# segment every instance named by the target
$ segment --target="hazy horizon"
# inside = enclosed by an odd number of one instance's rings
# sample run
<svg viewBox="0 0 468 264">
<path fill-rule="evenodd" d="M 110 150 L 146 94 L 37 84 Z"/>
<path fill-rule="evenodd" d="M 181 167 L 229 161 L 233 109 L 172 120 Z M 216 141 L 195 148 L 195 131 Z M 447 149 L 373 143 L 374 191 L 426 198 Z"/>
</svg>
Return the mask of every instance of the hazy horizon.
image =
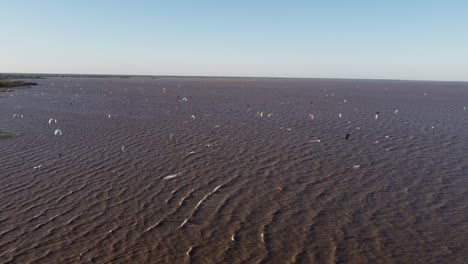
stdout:
<svg viewBox="0 0 468 264">
<path fill-rule="evenodd" d="M 279 79 L 318 79 L 335 80 L 378 81 L 404 81 L 427 82 L 456 82 L 463 83 L 468 82 L 468 80 L 454 80 L 422 79 L 399 79 L 377 78 L 353 78 L 331 77 L 296 77 L 274 76 L 246 76 L 224 75 L 173 75 L 151 74 L 120 74 L 98 73 L 68 73 L 64 72 L 60 73 L 52 72 L 47 73 L 29 72 L 0 72 L 0 75 L 4 74 L 5 75 L 58 75 L 56 76 L 45 76 L 48 77 L 74 76 L 81 77 L 93 76 L 100 77 L 100 76 L 107 77 L 117 77 L 121 76 L 136 77 L 145 77 L 150 78 L 150 77 L 173 78 L 238 78 Z"/>
<path fill-rule="evenodd" d="M 123 1 L 94 1 L 67 2 L 50 0 L 41 2 L 27 1 L 3 1 L 0 21 L 5 27 L 0 45 L 0 72 L 10 73 L 183 76 L 301 78 L 421 80 L 436 81 L 468 81 L 468 49 L 467 19 L 468 3 L 461 1 L 440 2 L 434 1 L 394 1 L 390 3 L 376 3 L 372 1 L 355 1 L 351 3 L 338 3 L 301 1 L 289 4 L 273 1 L 222 3 L 207 1 L 177 3 L 166 1 L 141 1 L 134 3 Z"/>
</svg>

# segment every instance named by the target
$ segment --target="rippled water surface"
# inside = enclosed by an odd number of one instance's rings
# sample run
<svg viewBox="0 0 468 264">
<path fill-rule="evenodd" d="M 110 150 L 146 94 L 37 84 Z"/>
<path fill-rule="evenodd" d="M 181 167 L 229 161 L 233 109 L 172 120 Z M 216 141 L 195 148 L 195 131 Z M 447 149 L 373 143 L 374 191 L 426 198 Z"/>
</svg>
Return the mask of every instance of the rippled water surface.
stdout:
<svg viewBox="0 0 468 264">
<path fill-rule="evenodd" d="M 0 130 L 22 134 L 14 139 L 0 139 L 0 263 L 465 263 L 468 258 L 468 83 L 384 81 L 188 78 L 49 78 L 36 81 L 41 85 L 0 95 Z M 62 136 L 53 135 L 57 128 L 63 132 Z"/>
</svg>

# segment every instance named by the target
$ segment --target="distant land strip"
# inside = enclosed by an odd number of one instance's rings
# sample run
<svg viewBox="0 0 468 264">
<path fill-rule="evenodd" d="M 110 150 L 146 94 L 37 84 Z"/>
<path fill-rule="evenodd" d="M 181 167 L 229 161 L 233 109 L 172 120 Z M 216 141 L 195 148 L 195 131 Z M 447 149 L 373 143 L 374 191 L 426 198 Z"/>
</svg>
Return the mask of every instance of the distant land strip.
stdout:
<svg viewBox="0 0 468 264">
<path fill-rule="evenodd" d="M 29 88 L 30 86 L 37 85 L 37 83 L 31 82 L 19 81 L 1 80 L 0 78 L 0 92 L 8 92 L 12 91 L 12 88 Z"/>
</svg>

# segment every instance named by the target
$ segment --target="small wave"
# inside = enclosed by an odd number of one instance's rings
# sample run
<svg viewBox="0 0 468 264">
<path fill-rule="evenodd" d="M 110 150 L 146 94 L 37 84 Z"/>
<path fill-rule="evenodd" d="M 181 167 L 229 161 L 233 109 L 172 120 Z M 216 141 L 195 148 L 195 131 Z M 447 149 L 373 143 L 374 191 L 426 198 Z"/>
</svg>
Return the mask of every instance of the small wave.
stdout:
<svg viewBox="0 0 468 264">
<path fill-rule="evenodd" d="M 180 173 L 176 173 L 178 174 L 174 174 L 166 176 L 162 179 L 165 179 L 166 180 L 174 178 L 182 174 Z"/>
</svg>

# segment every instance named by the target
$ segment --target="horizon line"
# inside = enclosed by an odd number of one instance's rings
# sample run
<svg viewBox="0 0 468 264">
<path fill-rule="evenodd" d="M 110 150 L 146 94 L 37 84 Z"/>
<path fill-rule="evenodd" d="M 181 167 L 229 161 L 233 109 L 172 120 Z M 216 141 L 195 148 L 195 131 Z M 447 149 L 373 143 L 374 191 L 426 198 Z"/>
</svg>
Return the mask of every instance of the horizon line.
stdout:
<svg viewBox="0 0 468 264">
<path fill-rule="evenodd" d="M 71 77 L 75 76 L 104 77 L 150 77 L 173 78 L 238 78 L 261 79 L 312 79 L 335 80 L 355 80 L 386 81 L 405 81 L 428 82 L 453 82 L 464 83 L 468 82 L 468 80 L 439 80 L 435 79 L 431 80 L 427 79 L 401 79 L 379 78 L 357 78 L 335 77 L 288 77 L 280 76 L 276 77 L 270 76 L 251 76 L 207 75 L 171 75 L 139 74 L 135 74 L 95 73 L 48 73 L 26 72 L 0 72 L 0 76 L 4 75 L 64 75 L 62 76 L 48 76 L 51 77 Z"/>
</svg>

